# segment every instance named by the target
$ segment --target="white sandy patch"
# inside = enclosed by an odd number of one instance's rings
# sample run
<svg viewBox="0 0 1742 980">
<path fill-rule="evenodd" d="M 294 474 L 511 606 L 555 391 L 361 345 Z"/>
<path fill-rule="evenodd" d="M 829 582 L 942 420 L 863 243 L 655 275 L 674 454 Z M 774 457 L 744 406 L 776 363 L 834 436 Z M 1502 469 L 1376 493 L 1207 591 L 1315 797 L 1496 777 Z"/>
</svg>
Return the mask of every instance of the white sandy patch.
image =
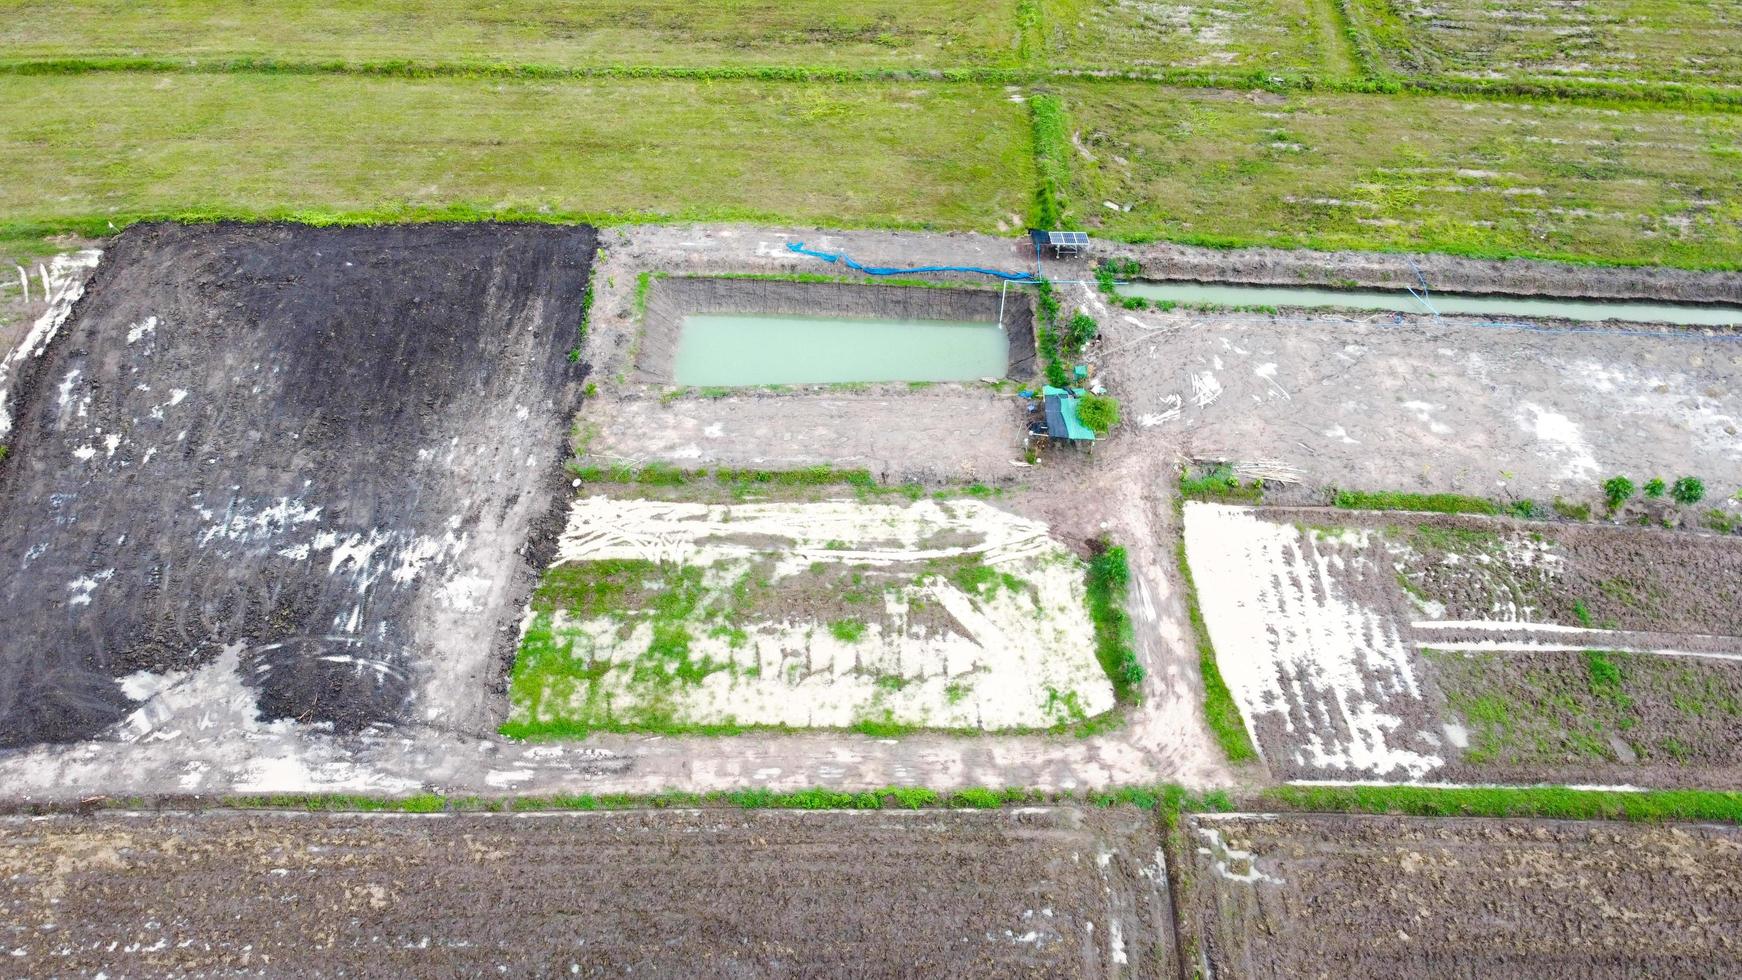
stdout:
<svg viewBox="0 0 1742 980">
<path fill-rule="evenodd" d="M 87 249 L 55 256 L 43 269 L 43 284 L 49 305 L 47 310 L 41 314 L 12 353 L 0 362 L 0 438 L 9 434 L 13 424 L 10 409 L 11 379 L 25 360 L 41 357 L 62 326 L 85 289 L 84 271 L 96 267 L 102 254 L 100 250 Z"/>
<path fill-rule="evenodd" d="M 1409 645 L 1389 612 L 1366 607 L 1347 594 L 1343 578 L 1356 570 L 1348 565 L 1368 562 L 1367 574 L 1391 574 L 1384 555 L 1347 561 L 1294 526 L 1261 520 L 1248 508 L 1188 501 L 1186 505 L 1185 541 L 1201 605 L 1221 670 L 1252 729 L 1264 718 L 1280 722 L 1288 737 L 1285 750 L 1297 765 L 1372 776 L 1403 772 L 1415 779 L 1443 764 L 1441 757 L 1405 746 L 1411 734 L 1393 709 L 1422 703 Z M 1378 548 L 1364 537 L 1362 548 Z M 1349 547 L 1347 534 L 1336 543 Z"/>
<path fill-rule="evenodd" d="M 724 506 L 583 498 L 575 501 L 558 562 L 637 559 L 704 567 L 707 588 L 726 589 L 759 562 L 776 561 L 774 579 L 808 573 L 813 564 L 884 568 L 895 576 L 863 612 L 863 634 L 851 639 L 835 636 L 827 622 L 805 618 L 745 624 L 742 637 L 701 625 L 690 630 L 689 662 L 725 665 L 692 683 L 660 686 L 658 695 L 675 720 L 689 724 L 735 723 L 800 727 L 848 727 L 865 720 L 931 727 L 994 729 L 1044 727 L 1097 715 L 1114 707 L 1113 688 L 1096 661 L 1084 590 L 1084 567 L 1039 524 L 976 501 L 921 501 L 905 506 L 846 501 Z M 575 621 L 558 611 L 550 622 L 556 638 L 596 666 L 613 665 L 571 705 L 531 706 L 541 716 L 582 710 L 588 696 L 624 715 L 651 695 L 635 681 L 633 665 L 649 650 L 653 628 L 644 621 L 625 631 L 615 617 Z M 974 553 L 1024 584 L 969 593 L 937 574 L 918 580 L 927 560 Z M 943 533 L 962 543 L 927 547 L 926 542 Z M 948 614 L 949 629 L 933 627 L 940 608 Z"/>
<path fill-rule="evenodd" d="M 1573 480 L 1591 477 L 1599 471 L 1599 465 L 1579 425 L 1567 416 L 1533 403 L 1525 402 L 1518 407 L 1515 418 L 1520 427 L 1531 434 L 1543 444 L 1543 452 L 1561 464 L 1560 476 L 1564 479 Z"/>
</svg>

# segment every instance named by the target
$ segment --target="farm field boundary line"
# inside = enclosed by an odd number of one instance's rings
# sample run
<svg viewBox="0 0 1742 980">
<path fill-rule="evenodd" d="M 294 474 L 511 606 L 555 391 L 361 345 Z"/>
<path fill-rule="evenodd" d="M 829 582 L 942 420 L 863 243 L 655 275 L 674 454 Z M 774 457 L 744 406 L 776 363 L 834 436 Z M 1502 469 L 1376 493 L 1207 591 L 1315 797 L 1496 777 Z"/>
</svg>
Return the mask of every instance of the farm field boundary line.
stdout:
<svg viewBox="0 0 1742 980">
<path fill-rule="evenodd" d="M 0 816 L 18 816 L 94 812 L 195 812 L 209 810 L 288 810 L 308 812 L 430 814 L 487 812 L 612 811 L 646 809 L 780 809 L 822 811 L 963 810 L 1082 805 L 1098 807 L 1131 806 L 1169 816 L 1184 813 L 1284 812 L 1322 814 L 1370 814 L 1434 817 L 1534 818 L 1634 822 L 1711 822 L 1742 824 L 1742 792 L 1695 790 L 1623 790 L 1558 787 L 1473 787 L 1281 785 L 1242 795 L 1220 790 L 1194 795 L 1175 785 L 1128 787 L 1096 793 L 1050 792 L 1020 789 L 966 789 L 948 793 L 915 787 L 849 792 L 820 789 L 785 793 L 751 790 L 733 792 L 480 797 L 429 793 L 400 797 L 334 794 L 126 797 L 102 798 L 66 803 L 0 802 Z"/>
<path fill-rule="evenodd" d="M 1168 87 L 1347 94 L 1457 96 L 1646 107 L 1670 106 L 1742 112 L 1742 89 L 1660 82 L 1641 85 L 1589 81 L 1423 78 L 1253 71 L 1232 73 L 1190 69 L 1138 71 L 1084 67 L 853 68 L 822 65 L 683 66 L 562 66 L 537 63 L 313 60 L 252 58 L 178 59 L 148 57 L 102 58 L 0 59 L 0 75 L 71 75 L 109 72 L 124 73 L 333 75 L 391 78 L 467 78 L 535 81 L 636 79 L 735 80 L 806 83 L 819 82 L 911 81 L 1042 85 L 1052 79 L 1076 81 L 1145 82 Z"/>
</svg>

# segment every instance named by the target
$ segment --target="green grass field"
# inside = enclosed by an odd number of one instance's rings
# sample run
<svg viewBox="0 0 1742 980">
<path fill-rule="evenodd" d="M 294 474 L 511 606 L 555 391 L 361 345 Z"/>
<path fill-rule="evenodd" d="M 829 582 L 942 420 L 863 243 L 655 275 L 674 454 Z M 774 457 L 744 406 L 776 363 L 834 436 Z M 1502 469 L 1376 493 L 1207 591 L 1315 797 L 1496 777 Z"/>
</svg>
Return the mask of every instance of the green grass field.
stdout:
<svg viewBox="0 0 1742 980">
<path fill-rule="evenodd" d="M 1128 0 L 1044 0 L 1048 55 L 1053 65 L 1137 72 L 1185 69 L 1274 71 L 1292 74 L 1321 71 L 1343 75 L 1353 69 L 1348 43 L 1335 22 L 1331 0 L 1240 0 L 1171 4 L 1135 3 Z"/>
<path fill-rule="evenodd" d="M 1573 4 L 1526 3 L 1521 0 L 1445 0 L 1431 5 L 1415 0 L 1344 0 L 1361 50 L 1377 70 L 1405 75 L 1612 80 L 1631 83 L 1667 81 L 1731 87 L 1742 85 L 1742 4 L 1734 0 L 1594 0 Z"/>
<path fill-rule="evenodd" d="M 710 3 L 681 0 L 596 0 L 560 4 L 507 0 L 486 4 L 433 0 L 249 3 L 173 0 L 145 4 L 123 0 L 65 0 L 11 4 L 0 30 L 0 53 L 9 58 L 152 57 L 219 59 L 242 57 L 288 60 L 486 62 L 574 67 L 625 65 L 808 65 L 921 67 L 1006 66 L 1016 63 L 1015 0 L 951 0 L 914 4 L 872 0 L 845 4 L 829 0 L 738 0 Z"/>
<path fill-rule="evenodd" d="M 1696 266 L 1735 266 L 1742 255 L 1742 115 L 1557 103 L 1371 95 L 1233 95 L 1215 90 L 1171 90 L 1141 83 L 1082 83 L 1064 87 L 1064 109 L 1083 146 L 1070 159 L 1072 214 L 1089 229 L 1114 237 L 1358 249 L 1421 249 L 1490 256 L 1523 254 Z"/>
<path fill-rule="evenodd" d="M 1445 10 L 1486 27 L 1453 34 L 1404 0 L 1234 0 L 1213 6 L 1114 0 L 1007 0 L 951 3 L 602 0 L 581 4 L 415 2 L 253 5 L 167 0 L 147 6 L 118 0 L 29 0 L 0 25 L 0 253 L 31 254 L 52 231 L 99 233 L 137 216 L 299 217 L 315 220 L 512 217 L 564 220 L 734 219 L 991 231 L 1016 221 L 1067 222 L 1116 239 L 1363 249 L 1405 249 L 1722 269 L 1742 265 L 1742 71 L 1735 1 L 1637 0 L 1508 21 L 1460 0 Z M 1551 60 L 1549 37 L 1578 40 L 1577 66 Z"/>
<path fill-rule="evenodd" d="M 895 225 L 985 229 L 1026 208 L 1034 174 L 1024 109 L 983 86 L 849 83 L 811 86 L 731 81 L 635 80 L 532 82 L 241 74 L 99 73 L 45 77 L 0 76 L 0 99 L 11 108 L 0 120 L 0 215 L 15 223 L 49 222 L 68 217 L 185 212 L 257 217 L 301 210 L 319 213 L 513 212 L 555 215 L 752 216 L 853 225 Z"/>
</svg>

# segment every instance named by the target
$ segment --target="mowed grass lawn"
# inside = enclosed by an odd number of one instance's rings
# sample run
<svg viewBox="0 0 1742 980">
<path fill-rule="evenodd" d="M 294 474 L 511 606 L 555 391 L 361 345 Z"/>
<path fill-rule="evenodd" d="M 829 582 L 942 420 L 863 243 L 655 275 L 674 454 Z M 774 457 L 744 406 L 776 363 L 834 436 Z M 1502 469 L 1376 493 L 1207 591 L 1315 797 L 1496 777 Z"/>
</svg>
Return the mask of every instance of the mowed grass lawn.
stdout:
<svg viewBox="0 0 1742 980">
<path fill-rule="evenodd" d="M 742 64 L 925 67 L 1004 66 L 1016 63 L 1015 0 L 928 0 L 922 4 L 883 0 L 715 0 L 583 0 L 558 4 L 541 0 L 494 0 L 488 4 L 455 0 L 293 0 L 240 3 L 217 0 L 30 0 L 9 4 L 0 27 L 0 58 L 114 57 L 257 58 L 304 60 L 458 62 L 477 61 L 576 67 L 621 65 L 726 66 Z"/>
<path fill-rule="evenodd" d="M 1035 178 L 1025 108 L 994 87 L 964 84 L 842 83 L 815 85 L 729 81 L 567 81 L 552 83 L 254 74 L 99 73 L 0 79 L 0 223 L 29 224 L 108 214 L 200 212 L 268 216 L 302 209 L 333 212 L 409 212 L 447 207 L 586 215 L 767 218 L 844 225 L 901 225 L 985 229 L 1028 210 Z"/>
<path fill-rule="evenodd" d="M 1419 249 L 1479 255 L 1520 254 L 1703 267 L 1742 265 L 1742 115 L 1411 96 L 1291 95 L 1167 89 L 1136 83 L 1096 83 L 1065 86 L 1065 109 L 1082 145 L 1071 153 L 1071 211 L 1091 230 L 1115 237 L 1358 249 Z"/>
</svg>

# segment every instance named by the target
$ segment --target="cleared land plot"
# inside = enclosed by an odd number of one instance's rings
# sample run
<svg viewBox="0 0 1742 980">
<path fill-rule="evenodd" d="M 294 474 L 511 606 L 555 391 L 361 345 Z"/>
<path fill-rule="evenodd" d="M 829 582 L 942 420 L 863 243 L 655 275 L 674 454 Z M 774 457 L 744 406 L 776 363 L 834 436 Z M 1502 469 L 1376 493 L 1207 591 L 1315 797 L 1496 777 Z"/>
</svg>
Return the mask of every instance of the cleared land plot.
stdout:
<svg viewBox="0 0 1742 980">
<path fill-rule="evenodd" d="M 712 216 L 775 215 L 833 224 L 898 223 L 980 228 L 1026 209 L 1033 171 L 1024 110 L 989 86 L 908 84 L 771 85 L 748 82 L 633 81 L 542 83 L 254 75 L 101 74 L 80 76 L 0 77 L 0 96 L 11 109 L 0 122 L 0 211 L 11 221 L 68 219 L 114 213 L 169 212 L 269 215 L 296 212 L 608 213 Z"/>
<path fill-rule="evenodd" d="M 1180 68 L 1300 71 L 1341 63 L 1344 48 L 1333 27 L 1322 31 L 1314 15 L 1316 4 L 1310 0 L 1203 0 L 1199 2 L 1164 3 L 1151 0 L 1043 0 L 1049 60 L 1060 67 L 1100 67 L 1123 71 L 1159 70 Z"/>
<path fill-rule="evenodd" d="M 596 730 L 716 730 L 744 726 L 988 729 L 1043 728 L 1085 721 L 1114 707 L 1113 688 L 1097 661 L 1084 590 L 1085 567 L 1039 525 L 973 499 L 889 504 L 853 502 L 704 504 L 590 496 L 575 500 L 555 560 L 534 597 L 510 684 L 514 711 L 504 731 L 517 736 L 581 734 Z"/>
<path fill-rule="evenodd" d="M 1448 976 L 1540 978 L 1545 977 L 1733 976 L 1742 971 L 1742 957 L 1731 938 L 1736 909 L 1742 906 L 1742 833 L 1735 827 L 1352 816 L 1234 815 L 1187 818 L 1187 844 L 1195 850 L 1181 894 L 1182 944 L 1196 945 L 1218 978 L 1379 977 L 1396 980 Z"/>
<path fill-rule="evenodd" d="M 27 2 L 15 6 L 0 33 L 0 48 L 15 58 L 107 57 L 252 58 L 299 60 L 481 62 L 579 67 L 622 65 L 798 65 L 932 67 L 1013 64 L 1016 54 L 1014 0 L 956 0 L 918 5 L 881 0 L 843 5 L 830 0 L 751 0 L 726 4 L 660 0 L 603 0 L 557 5 L 525 0 L 479 5 L 446 0 L 242 5 L 180 0 L 143 6 L 118 0 L 75 0 L 69 3 Z"/>
<path fill-rule="evenodd" d="M 1424 249 L 1478 255 L 1529 254 L 1689 266 L 1733 266 L 1742 238 L 1742 115 L 1633 110 L 1563 104 L 1350 95 L 1264 95 L 1172 90 L 1129 83 L 1065 85 L 1069 121 L 1083 148 L 1070 158 L 1069 198 L 1075 212 L 1092 231 L 1118 238 L 1195 240 L 1336 249 Z"/>
<path fill-rule="evenodd" d="M 1742 662 L 1600 651 L 1504 652 L 1426 652 L 1437 685 L 1447 698 L 1447 717 L 1464 728 L 1469 745 L 1462 751 L 1459 768 L 1473 781 L 1532 781 L 1533 777 L 1583 782 L 1625 780 L 1633 767 L 1654 767 L 1679 773 L 1677 783 L 1729 787 L 1742 772 Z"/>
<path fill-rule="evenodd" d="M 740 977 L 876 975 L 1104 977 L 1173 976 L 1166 881 L 1151 813 L 1121 808 L 965 812 L 825 813 L 758 811 L 657 811 L 436 817 L 230 813 L 0 819 L 0 934 L 11 970 L 25 974 L 182 974 L 265 970 L 282 975 L 476 976 L 488 973 Z"/>
<path fill-rule="evenodd" d="M 330 229 L 278 226 L 139 225 L 114 238 L 76 308 L 48 314 L 0 372 L 0 431 L 12 449 L 0 473 L 0 747 L 91 738 L 165 740 L 220 723 L 286 732 L 305 721 L 351 733 L 381 723 L 419 720 L 474 733 L 490 729 L 485 703 L 535 564 L 527 542 L 561 500 L 560 462 L 570 415 L 580 398 L 580 373 L 562 354 L 573 345 L 595 239 L 590 227 L 479 225 Z"/>
<path fill-rule="evenodd" d="M 1383 69 L 1406 74 L 1440 74 L 1471 77 L 1539 77 L 1606 80 L 1630 82 L 1667 81 L 1727 86 L 1742 84 L 1742 4 L 1732 0 L 1587 0 L 1577 3 L 1531 3 L 1508 0 L 1347 0 L 1346 5 L 1364 53 Z"/>
<path fill-rule="evenodd" d="M 1376 514 L 1350 514 L 1187 503 L 1186 546 L 1221 670 L 1273 771 L 1289 777 L 1422 779 L 1457 782 L 1556 782 L 1686 786 L 1730 786 L 1738 772 L 1737 739 L 1742 730 L 1742 607 L 1724 594 L 1734 588 L 1742 541 L 1677 533 Z M 1652 596 L 1654 615 L 1624 623 L 1593 622 L 1565 597 L 1593 578 L 1631 583 L 1627 596 Z"/>
</svg>

